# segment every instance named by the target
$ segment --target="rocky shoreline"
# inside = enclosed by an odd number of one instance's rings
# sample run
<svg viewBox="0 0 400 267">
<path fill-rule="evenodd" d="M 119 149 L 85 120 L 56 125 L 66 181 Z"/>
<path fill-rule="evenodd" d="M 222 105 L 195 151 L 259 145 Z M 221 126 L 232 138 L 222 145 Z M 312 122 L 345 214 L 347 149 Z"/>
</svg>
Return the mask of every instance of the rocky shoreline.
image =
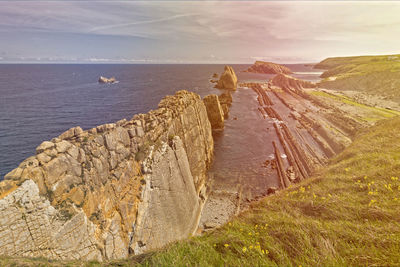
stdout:
<svg viewBox="0 0 400 267">
<path fill-rule="evenodd" d="M 216 110 L 222 121 L 224 115 L 217 95 L 211 95 L 213 102 L 206 105 L 198 95 L 185 91 L 179 91 L 173 96 L 167 96 L 160 103 L 158 109 L 145 114 L 139 114 L 128 120 L 124 119 L 112 124 L 101 125 L 86 131 L 77 126 L 63 133 L 58 137 L 42 143 L 36 150 L 36 155 L 27 159 L 5 176 L 5 180 L 0 183 L 0 254 L 14 256 L 45 257 L 53 259 L 67 259 L 100 260 L 124 258 L 131 254 L 138 254 L 161 247 L 170 242 L 188 237 L 196 230 L 205 199 L 207 175 L 207 171 L 213 159 L 213 149 L 212 126 L 214 119 L 213 115 Z"/>
<path fill-rule="evenodd" d="M 193 234 L 216 228 L 247 208 L 252 201 L 307 178 L 316 170 L 351 143 L 355 132 L 369 124 L 361 121 L 357 110 L 311 93 L 320 91 L 315 84 L 294 78 L 281 72 L 267 83 L 239 83 L 233 69 L 227 65 L 217 84 L 224 91 L 219 95 L 209 95 L 202 99 L 196 94 L 180 90 L 173 96 L 167 96 L 160 102 L 158 109 L 110 124 L 101 125 L 85 131 L 79 127 L 71 129 L 37 147 L 35 155 L 25 160 L 15 169 L 6 175 L 0 186 L 0 254 L 14 256 L 43 257 L 58 259 L 106 260 L 124 258 L 131 254 L 139 254 L 162 247 L 170 242 L 186 238 Z M 264 161 L 254 163 L 267 170 L 268 176 L 251 178 L 242 173 L 237 177 L 219 173 L 210 170 L 213 161 L 215 137 L 223 131 L 227 124 L 239 126 L 243 114 L 228 116 L 242 90 L 247 90 L 254 101 L 241 104 L 256 111 L 258 125 L 269 137 L 257 145 L 268 146 Z M 275 180 L 277 186 L 264 187 L 265 179 Z"/>
</svg>

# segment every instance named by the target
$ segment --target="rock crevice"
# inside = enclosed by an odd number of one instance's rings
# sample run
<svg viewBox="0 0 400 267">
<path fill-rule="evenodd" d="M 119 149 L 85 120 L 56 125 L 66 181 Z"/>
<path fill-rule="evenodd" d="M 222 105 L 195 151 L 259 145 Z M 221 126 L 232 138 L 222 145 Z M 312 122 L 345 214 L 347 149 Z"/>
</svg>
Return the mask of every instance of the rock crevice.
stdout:
<svg viewBox="0 0 400 267">
<path fill-rule="evenodd" d="M 213 158 L 213 143 L 211 127 L 205 105 L 198 95 L 184 91 L 179 91 L 173 96 L 167 96 L 160 103 L 158 109 L 110 124 L 105 124 L 86 131 L 78 127 L 72 128 L 50 141 L 43 142 L 36 150 L 36 155 L 28 158 L 6 176 L 0 184 L 0 255 L 46 257 L 54 259 L 93 259 L 97 260 L 123 258 L 131 252 L 140 253 L 162 246 L 169 242 L 189 236 L 197 225 L 204 196 L 202 196 L 207 178 L 207 171 Z"/>
</svg>

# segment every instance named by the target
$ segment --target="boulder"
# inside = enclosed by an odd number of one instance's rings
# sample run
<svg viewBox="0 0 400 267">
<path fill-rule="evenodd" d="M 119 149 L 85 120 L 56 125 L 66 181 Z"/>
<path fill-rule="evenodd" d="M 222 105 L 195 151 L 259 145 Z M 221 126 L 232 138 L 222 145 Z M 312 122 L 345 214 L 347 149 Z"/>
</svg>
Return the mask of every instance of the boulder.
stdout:
<svg viewBox="0 0 400 267">
<path fill-rule="evenodd" d="M 236 75 L 232 67 L 228 66 L 225 66 L 224 71 L 224 72 L 221 76 L 215 87 L 221 89 L 225 89 L 236 90 L 237 86 L 237 82 L 238 80 Z"/>
<path fill-rule="evenodd" d="M 223 129 L 224 127 L 224 113 L 221 106 L 217 95 L 214 94 L 206 96 L 203 100 L 203 101 L 206 107 L 208 118 L 211 124 L 212 129 Z"/>
<path fill-rule="evenodd" d="M 260 73 L 267 74 L 277 74 L 281 73 L 286 74 L 290 74 L 293 72 L 288 68 L 286 67 L 275 63 L 269 62 L 260 61 L 256 61 L 253 65 L 246 70 L 246 72 Z"/>
</svg>

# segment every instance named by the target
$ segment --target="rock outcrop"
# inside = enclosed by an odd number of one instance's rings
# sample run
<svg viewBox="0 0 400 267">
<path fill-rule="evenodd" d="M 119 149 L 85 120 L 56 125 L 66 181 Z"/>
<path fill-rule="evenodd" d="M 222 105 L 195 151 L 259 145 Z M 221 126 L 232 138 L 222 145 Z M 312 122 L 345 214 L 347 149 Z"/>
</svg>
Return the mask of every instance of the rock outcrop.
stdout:
<svg viewBox="0 0 400 267">
<path fill-rule="evenodd" d="M 78 127 L 73 128 L 50 141 L 43 142 L 36 150 L 36 155 L 25 160 L 15 169 L 5 176 L 5 180 L 0 183 L 0 255 L 42 257 L 57 259 L 73 259 L 98 260 L 124 258 L 130 253 L 138 254 L 164 245 L 172 241 L 190 236 L 196 229 L 204 200 L 206 172 L 211 163 L 213 154 L 213 143 L 211 127 L 205 105 L 198 95 L 184 91 L 179 91 L 173 96 L 167 96 L 160 103 L 158 109 L 145 114 L 136 115 L 130 120 L 121 120 L 114 124 L 107 124 L 85 131 Z"/>
<path fill-rule="evenodd" d="M 273 86 L 279 87 L 285 90 L 292 91 L 296 91 L 294 92 L 298 93 L 302 92 L 304 88 L 315 88 L 316 86 L 315 84 L 311 82 L 298 79 L 295 78 L 291 76 L 283 74 L 279 74 L 274 77 L 274 78 L 270 80 L 269 84 Z"/>
<path fill-rule="evenodd" d="M 269 62 L 260 61 L 256 61 L 253 65 L 246 70 L 246 72 L 260 73 L 267 74 L 281 74 L 279 73 L 287 74 L 291 74 L 292 72 L 289 68 L 275 63 Z"/>
<path fill-rule="evenodd" d="M 224 114 L 224 118 L 226 119 L 229 117 L 229 113 L 231 105 L 232 105 L 232 101 L 233 101 L 231 93 L 228 91 L 225 92 L 218 96 L 219 101 Z"/>
<path fill-rule="evenodd" d="M 99 83 L 115 83 L 118 81 L 116 81 L 115 77 L 108 78 L 101 76 L 100 76 L 98 80 Z"/>
<path fill-rule="evenodd" d="M 218 96 L 214 94 L 204 97 L 203 101 L 206 107 L 208 118 L 211 124 L 212 129 L 223 129 L 224 127 L 224 112 L 222 109 Z"/>
<path fill-rule="evenodd" d="M 236 90 L 237 86 L 237 82 L 238 80 L 236 75 L 232 67 L 228 66 L 225 66 L 224 68 L 224 72 L 225 73 L 221 74 L 220 78 L 215 86 L 217 88 L 221 89 L 225 89 Z"/>
</svg>

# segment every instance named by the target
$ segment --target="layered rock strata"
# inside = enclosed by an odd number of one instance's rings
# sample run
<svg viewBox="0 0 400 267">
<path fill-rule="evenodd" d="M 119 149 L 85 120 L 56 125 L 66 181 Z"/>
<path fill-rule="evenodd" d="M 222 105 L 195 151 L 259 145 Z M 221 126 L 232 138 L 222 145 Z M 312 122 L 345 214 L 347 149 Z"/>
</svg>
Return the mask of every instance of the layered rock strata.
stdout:
<svg viewBox="0 0 400 267">
<path fill-rule="evenodd" d="M 224 127 L 224 112 L 220 104 L 220 102 L 218 96 L 214 94 L 205 96 L 203 100 L 206 107 L 208 118 L 211 124 L 212 129 L 223 129 Z"/>
<path fill-rule="evenodd" d="M 215 86 L 216 88 L 223 89 L 236 90 L 238 80 L 236 75 L 232 67 L 228 66 L 225 66 L 224 68 L 224 72 L 225 73 L 221 74 L 220 78 Z"/>
<path fill-rule="evenodd" d="M 283 74 L 291 74 L 292 72 L 290 69 L 284 66 L 275 63 L 269 62 L 260 61 L 256 61 L 255 63 L 246 70 L 246 72 L 260 73 L 265 74 L 278 74 L 282 73 Z"/>
<path fill-rule="evenodd" d="M 15 169 L 6 175 L 0 186 L 0 255 L 42 257 L 57 259 L 94 259 L 98 260 L 124 258 L 130 253 L 138 254 L 164 245 L 169 242 L 189 236 L 196 230 L 205 195 L 206 172 L 212 162 L 213 148 L 212 132 L 205 105 L 198 95 L 184 91 L 179 91 L 173 96 L 165 97 L 160 103 L 158 109 L 145 114 L 136 115 L 130 120 L 123 120 L 84 131 L 79 127 L 72 128 L 50 141 L 43 142 L 36 150 L 36 155 L 25 160 Z"/>
</svg>

